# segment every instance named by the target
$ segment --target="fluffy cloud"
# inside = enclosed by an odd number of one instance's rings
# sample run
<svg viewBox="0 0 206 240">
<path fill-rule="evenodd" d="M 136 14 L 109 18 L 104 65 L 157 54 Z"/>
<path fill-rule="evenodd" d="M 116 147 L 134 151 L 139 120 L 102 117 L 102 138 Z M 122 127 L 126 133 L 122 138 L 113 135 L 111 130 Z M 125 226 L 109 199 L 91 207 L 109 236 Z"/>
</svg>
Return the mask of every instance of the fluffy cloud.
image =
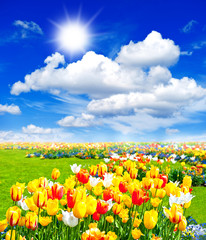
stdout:
<svg viewBox="0 0 206 240">
<path fill-rule="evenodd" d="M 98 123 L 94 121 L 94 116 L 89 114 L 82 113 L 81 117 L 68 116 L 62 119 L 57 122 L 58 124 L 59 125 L 63 127 L 87 127 L 92 126 L 97 124 Z"/>
<path fill-rule="evenodd" d="M 54 132 L 55 132 L 55 130 L 50 128 L 44 128 L 36 126 L 32 124 L 28 125 L 26 127 L 22 127 L 22 132 L 28 134 L 50 134 Z"/>
<path fill-rule="evenodd" d="M 190 32 L 196 23 L 197 25 L 198 23 L 198 22 L 194 20 L 192 20 L 188 22 L 182 29 L 183 32 L 186 33 Z"/>
<path fill-rule="evenodd" d="M 100 115 L 127 115 L 134 114 L 136 111 L 143 110 L 144 112 L 153 116 L 165 117 L 172 116 L 180 112 L 182 109 L 195 101 L 199 100 L 205 96 L 206 90 L 196 84 L 195 80 L 186 78 L 180 80 L 172 78 L 169 80 L 169 84 L 165 86 L 162 84 L 160 85 L 151 92 L 132 92 L 128 94 L 119 94 L 111 96 L 111 97 L 98 100 L 93 100 L 89 103 L 87 108 L 89 112 L 93 114 Z"/>
<path fill-rule="evenodd" d="M 161 35 L 156 32 L 151 32 L 144 41 L 134 44 L 135 48 L 130 49 L 130 45 L 122 47 L 116 62 L 102 55 L 97 54 L 93 52 L 87 52 L 81 60 L 64 66 L 58 66 L 65 63 L 63 56 L 58 53 L 56 53 L 49 57 L 45 60 L 46 66 L 36 70 L 30 74 L 25 76 L 25 82 L 17 81 L 12 87 L 11 94 L 18 95 L 22 92 L 28 92 L 32 90 L 37 91 L 49 91 L 51 94 L 58 90 L 65 90 L 72 94 L 86 94 L 91 98 L 100 98 L 110 96 L 114 94 L 127 92 L 143 89 L 147 83 L 155 84 L 156 83 L 160 83 L 161 80 L 166 82 L 172 74 L 164 67 L 173 64 L 177 61 L 180 53 L 179 51 L 179 47 L 175 45 L 173 41 L 168 39 L 162 39 Z M 151 66 L 149 74 L 141 68 L 142 65 Z M 125 51 L 127 52 L 126 56 L 123 56 Z M 126 61 L 128 57 L 131 61 Z M 145 59 L 141 57 L 144 55 Z"/>
<path fill-rule="evenodd" d="M 21 38 L 27 38 L 33 34 L 37 34 L 42 35 L 43 33 L 43 32 L 39 25 L 36 23 L 32 21 L 29 22 L 27 21 L 16 20 L 14 23 L 15 26 L 19 27 L 21 34 Z"/>
<path fill-rule="evenodd" d="M 180 53 L 179 47 L 175 45 L 173 41 L 169 39 L 163 39 L 160 33 L 156 32 L 157 31 L 152 31 L 146 38 L 143 42 L 141 42 L 135 43 L 131 41 L 128 45 L 122 47 L 120 53 L 119 51 L 118 56 L 116 59 L 117 62 L 122 63 L 126 65 L 141 66 L 153 66 L 155 65 L 170 66 L 176 63 L 178 60 Z"/>
<path fill-rule="evenodd" d="M 9 113 L 15 115 L 21 114 L 21 111 L 19 107 L 13 104 L 10 105 L 6 104 L 4 105 L 0 104 L 0 113 Z"/>
<path fill-rule="evenodd" d="M 195 80 L 185 77 L 178 79 L 174 78 L 168 68 L 177 62 L 180 55 L 180 49 L 171 39 L 163 39 L 160 33 L 153 31 L 143 41 L 136 43 L 131 42 L 127 45 L 122 47 L 117 58 L 113 60 L 109 58 L 91 51 L 86 53 L 81 60 L 68 64 L 65 61 L 64 56 L 58 53 L 53 54 L 45 59 L 45 66 L 36 70 L 30 74 L 26 75 L 24 82 L 16 82 L 12 87 L 11 94 L 18 95 L 23 92 L 36 91 L 45 91 L 58 96 L 54 96 L 61 101 L 65 101 L 61 96 L 89 96 L 85 98 L 86 102 L 81 109 L 59 120 L 57 124 L 63 127 L 88 127 L 103 123 L 111 128 L 124 133 L 133 132 L 153 131 L 161 127 L 165 128 L 172 129 L 173 124 L 190 122 L 192 120 L 188 116 L 193 112 L 198 111 L 200 102 L 203 110 L 206 97 L 206 89 L 198 85 Z"/>
</svg>

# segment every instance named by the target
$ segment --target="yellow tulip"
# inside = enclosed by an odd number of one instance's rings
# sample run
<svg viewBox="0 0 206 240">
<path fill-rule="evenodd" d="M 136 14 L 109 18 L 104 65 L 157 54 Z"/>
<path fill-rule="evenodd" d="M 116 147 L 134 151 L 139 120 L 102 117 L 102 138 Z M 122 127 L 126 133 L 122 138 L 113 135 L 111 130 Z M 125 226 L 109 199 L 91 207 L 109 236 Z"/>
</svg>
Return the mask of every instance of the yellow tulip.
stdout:
<svg viewBox="0 0 206 240">
<path fill-rule="evenodd" d="M 37 224 L 38 218 L 36 213 L 34 212 L 27 212 L 25 219 L 25 224 L 26 228 L 34 230 L 37 226 Z"/>
<path fill-rule="evenodd" d="M 121 176 L 123 172 L 123 167 L 121 166 L 117 166 L 116 169 L 116 174 L 119 176 Z"/>
<path fill-rule="evenodd" d="M 153 180 L 150 178 L 142 178 L 142 185 L 145 190 L 149 190 L 151 187 L 153 183 Z"/>
<path fill-rule="evenodd" d="M 176 187 L 176 185 L 174 183 L 170 182 L 168 184 L 167 183 L 165 187 L 166 193 L 169 197 L 171 193 L 172 194 L 173 194 Z"/>
<path fill-rule="evenodd" d="M 156 178 L 152 181 L 154 181 L 154 188 L 159 189 L 162 187 L 163 181 L 162 179 Z"/>
<path fill-rule="evenodd" d="M 158 218 L 158 212 L 154 210 L 149 210 L 151 211 L 145 211 L 144 216 L 144 226 L 148 229 L 152 229 L 156 226 Z"/>
<path fill-rule="evenodd" d="M 35 192 L 37 189 L 39 184 L 39 180 L 38 179 L 34 179 L 34 180 L 29 182 L 27 186 L 28 191 L 31 193 Z"/>
<path fill-rule="evenodd" d="M 150 200 L 153 207 L 158 207 L 159 205 L 159 204 L 163 201 L 158 198 L 151 198 L 151 200 Z"/>
<path fill-rule="evenodd" d="M 133 227 L 137 228 L 138 226 L 139 228 L 140 223 L 141 225 L 142 220 L 137 218 L 134 219 Z"/>
<path fill-rule="evenodd" d="M 165 197 L 166 193 L 167 192 L 163 189 L 157 189 L 156 193 L 156 197 L 162 198 L 161 199 Z"/>
<path fill-rule="evenodd" d="M 191 201 L 189 201 L 189 202 L 184 204 L 184 208 L 189 208 L 191 204 Z"/>
<path fill-rule="evenodd" d="M 107 216 L 106 219 L 107 222 L 112 223 L 114 222 L 114 220 L 113 216 Z"/>
<path fill-rule="evenodd" d="M 17 225 L 21 215 L 21 210 L 16 206 L 12 206 L 14 207 L 10 207 L 7 211 L 6 214 L 6 218 L 8 223 L 10 226 L 14 226 Z"/>
<path fill-rule="evenodd" d="M 76 202 L 73 209 L 73 213 L 75 217 L 80 219 L 84 217 L 86 213 L 86 203 L 82 201 L 77 201 L 79 202 Z"/>
<path fill-rule="evenodd" d="M 138 239 L 143 235 L 140 229 L 134 228 L 136 229 L 132 230 L 132 236 L 134 239 Z"/>
<path fill-rule="evenodd" d="M 55 215 L 56 215 L 59 210 L 59 206 L 58 199 L 53 199 L 55 200 L 49 199 L 47 203 L 47 211 L 48 215 L 54 216 Z"/>
<path fill-rule="evenodd" d="M 18 226 L 24 226 L 25 224 L 25 217 L 22 217 L 19 219 Z"/>
<path fill-rule="evenodd" d="M 112 210 L 115 215 L 118 215 L 121 211 L 123 207 L 122 204 L 118 204 L 116 202 L 113 206 Z"/>
<path fill-rule="evenodd" d="M 192 183 L 192 181 L 191 176 L 185 176 L 183 179 L 183 186 L 186 186 L 191 187 Z"/>
<path fill-rule="evenodd" d="M 97 201 L 96 198 L 90 195 L 89 195 L 86 200 L 86 213 L 89 215 L 95 214 L 94 213 L 96 210 L 97 205 Z"/>
<path fill-rule="evenodd" d="M 183 215 L 183 210 L 181 206 L 175 203 L 173 203 L 171 208 L 170 210 L 166 208 L 165 207 L 164 212 L 167 218 L 169 218 L 169 219 L 172 223 L 179 224 L 182 219 Z"/>
<path fill-rule="evenodd" d="M 52 180 L 53 179 L 55 180 L 59 178 L 60 174 L 60 173 L 59 169 L 55 168 L 52 170 L 51 178 L 52 176 Z"/>
<path fill-rule="evenodd" d="M 0 221 L 0 233 L 4 231 L 7 227 L 8 226 L 7 221 L 7 219 L 3 219 L 5 220 Z"/>
<path fill-rule="evenodd" d="M 93 192 L 96 196 L 100 196 L 101 195 L 103 191 L 102 187 L 101 187 L 97 185 L 93 188 Z"/>
<path fill-rule="evenodd" d="M 48 224 L 52 222 L 52 218 L 50 217 L 41 217 L 40 215 L 39 219 L 39 223 L 43 226 L 47 226 Z"/>
<path fill-rule="evenodd" d="M 11 198 L 13 201 L 19 201 L 22 197 L 23 192 L 21 187 L 17 186 L 18 185 L 14 185 L 10 188 L 10 192 Z"/>
<path fill-rule="evenodd" d="M 28 206 L 29 210 L 37 212 L 38 211 L 38 207 L 36 206 L 34 202 L 33 197 L 29 198 L 26 198 L 25 201 L 26 205 Z"/>
<path fill-rule="evenodd" d="M 155 167 L 156 166 L 151 166 L 150 173 L 150 177 L 153 178 L 157 178 L 159 175 L 159 168 Z"/>
<path fill-rule="evenodd" d="M 184 231 L 186 229 L 187 225 L 187 221 L 185 217 L 183 216 L 181 221 L 180 222 L 178 226 L 178 228 L 180 231 Z"/>
<path fill-rule="evenodd" d="M 40 189 L 36 191 L 33 196 L 33 200 L 35 204 L 38 208 L 41 208 L 45 206 L 47 201 L 47 191 L 44 189 Z"/>
</svg>

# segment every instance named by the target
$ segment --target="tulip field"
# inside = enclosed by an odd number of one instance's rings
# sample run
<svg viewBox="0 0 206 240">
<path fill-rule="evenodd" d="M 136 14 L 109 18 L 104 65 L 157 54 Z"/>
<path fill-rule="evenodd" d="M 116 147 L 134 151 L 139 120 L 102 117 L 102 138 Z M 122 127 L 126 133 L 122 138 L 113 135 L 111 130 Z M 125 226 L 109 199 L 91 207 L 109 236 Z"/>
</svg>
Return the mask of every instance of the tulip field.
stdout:
<svg viewBox="0 0 206 240">
<path fill-rule="evenodd" d="M 206 192 L 206 143 L 169 144 L 165 143 L 92 143 L 79 144 L 57 143 L 0 143 L 0 185 L 1 189 L 0 200 L 0 239 L 25 240 L 65 240 L 69 239 L 78 240 L 117 240 L 150 239 L 155 240 L 206 239 L 206 210 L 205 206 Z"/>
</svg>

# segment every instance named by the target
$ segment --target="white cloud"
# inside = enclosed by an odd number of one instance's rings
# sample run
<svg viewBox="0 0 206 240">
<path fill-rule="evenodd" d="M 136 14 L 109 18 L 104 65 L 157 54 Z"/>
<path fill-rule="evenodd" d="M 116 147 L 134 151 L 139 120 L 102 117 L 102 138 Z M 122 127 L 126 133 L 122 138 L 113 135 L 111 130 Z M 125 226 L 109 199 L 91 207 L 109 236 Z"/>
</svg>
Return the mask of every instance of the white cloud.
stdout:
<svg viewBox="0 0 206 240">
<path fill-rule="evenodd" d="M 194 20 L 192 20 L 188 22 L 182 29 L 183 32 L 186 33 L 190 32 L 196 23 L 197 25 L 198 23 L 198 22 Z"/>
<path fill-rule="evenodd" d="M 117 62 L 122 63 L 126 65 L 141 66 L 153 66 L 157 65 L 166 66 L 170 66 L 176 63 L 178 60 L 180 53 L 179 46 L 175 45 L 173 41 L 169 39 L 163 39 L 160 33 L 156 32 L 157 31 L 152 31 L 146 38 L 144 41 L 135 43 L 131 41 L 130 41 L 129 45 L 123 46 L 118 54 L 118 56 L 116 59 Z"/>
<path fill-rule="evenodd" d="M 57 122 L 58 124 L 59 125 L 65 127 L 87 127 L 92 126 L 100 123 L 96 122 L 93 115 L 82 113 L 81 117 L 68 116 L 62 119 Z"/>
<path fill-rule="evenodd" d="M 195 80 L 185 77 L 178 79 L 174 78 L 167 67 L 173 65 L 178 60 L 180 53 L 179 47 L 170 39 L 163 39 L 160 33 L 153 32 L 148 35 L 144 41 L 123 46 L 116 59 L 114 60 L 91 51 L 86 53 L 81 60 L 68 64 L 65 63 L 64 56 L 58 53 L 53 54 L 45 59 L 45 66 L 36 70 L 30 74 L 26 75 L 24 82 L 16 82 L 12 87 L 11 94 L 18 95 L 22 92 L 37 91 L 45 91 L 58 96 L 52 96 L 56 99 L 66 103 L 71 103 L 74 96 L 77 97 L 77 104 L 73 104 L 74 111 L 70 113 L 71 105 L 68 109 L 69 114 L 64 110 L 65 117 L 59 120 L 57 124 L 64 127 L 88 127 L 101 124 L 103 123 L 108 126 L 123 133 L 134 132 L 153 131 L 161 127 L 172 129 L 173 124 L 190 122 L 191 113 L 205 108 L 203 99 L 206 99 L 206 89 L 198 85 Z M 82 94 L 84 99 L 83 104 L 81 98 Z M 202 104 L 198 109 L 198 103 Z"/>
<path fill-rule="evenodd" d="M 13 104 L 10 105 L 6 104 L 4 105 L 0 104 L 0 114 L 3 113 L 9 113 L 15 115 L 21 114 L 21 111 L 19 107 Z"/>
<path fill-rule="evenodd" d="M 89 112 L 93 114 L 102 116 L 107 115 L 127 115 L 134 114 L 136 111 L 143 110 L 144 112 L 153 116 L 165 117 L 172 116 L 181 112 L 184 108 L 198 100 L 202 99 L 206 95 L 206 90 L 196 84 L 195 80 L 184 77 L 180 80 L 171 78 L 168 85 L 161 84 L 150 92 L 132 92 L 128 94 L 119 94 L 111 96 L 111 97 L 98 100 L 93 100 L 89 103 L 87 108 Z"/>
<path fill-rule="evenodd" d="M 45 59 L 46 66 L 36 70 L 30 74 L 25 76 L 25 82 L 17 81 L 12 87 L 11 94 L 18 95 L 22 92 L 28 92 L 32 90 L 37 91 L 46 91 L 53 93 L 60 90 L 67 91 L 71 94 L 86 94 L 91 98 L 99 98 L 111 96 L 111 95 L 121 93 L 126 93 L 144 88 L 145 84 L 150 83 L 159 83 L 161 79 L 165 83 L 170 75 L 170 71 L 164 67 L 173 64 L 177 61 L 180 53 L 179 51 L 179 47 L 175 45 L 173 41 L 168 39 L 162 39 L 161 35 L 157 32 L 153 32 L 142 42 L 136 43 L 136 51 L 132 49 L 132 54 L 127 54 L 127 58 L 129 58 L 132 62 L 133 56 L 136 56 L 135 61 L 131 63 L 127 61 L 120 64 L 102 55 L 99 55 L 93 52 L 87 52 L 81 60 L 60 67 L 59 65 L 65 63 L 64 57 L 58 53 L 53 54 Z M 149 73 L 150 77 L 141 67 L 143 65 L 152 66 Z M 122 52 L 124 48 L 130 49 L 128 46 L 124 46 L 120 52 L 118 58 L 115 60 L 123 59 Z M 160 78 L 158 81 L 151 80 L 151 77 Z M 143 53 L 145 59 L 141 57 Z M 143 46 L 143 49 L 139 46 Z M 130 66 L 132 63 L 133 67 Z"/>
<path fill-rule="evenodd" d="M 36 23 L 32 21 L 29 22 L 27 21 L 16 20 L 14 23 L 14 25 L 20 28 L 21 34 L 21 38 L 27 38 L 31 36 L 31 34 L 37 34 L 42 35 L 43 33 L 43 32 L 39 25 Z"/>
<path fill-rule="evenodd" d="M 28 125 L 26 127 L 22 127 L 22 132 L 28 134 L 50 134 L 56 131 L 55 130 L 55 129 L 48 128 L 44 128 L 36 126 L 32 124 Z"/>
<path fill-rule="evenodd" d="M 165 129 L 166 134 L 170 135 L 171 134 L 175 134 L 179 132 L 179 130 L 177 129 L 170 128 L 166 128 L 166 131 Z"/>
</svg>

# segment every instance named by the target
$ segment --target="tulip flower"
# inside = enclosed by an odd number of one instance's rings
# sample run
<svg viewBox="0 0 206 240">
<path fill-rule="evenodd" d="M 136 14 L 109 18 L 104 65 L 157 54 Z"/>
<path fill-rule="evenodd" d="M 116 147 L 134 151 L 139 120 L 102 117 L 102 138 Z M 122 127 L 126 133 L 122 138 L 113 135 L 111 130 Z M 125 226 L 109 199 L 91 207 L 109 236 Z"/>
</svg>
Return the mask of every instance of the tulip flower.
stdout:
<svg viewBox="0 0 206 240">
<path fill-rule="evenodd" d="M 98 221 L 100 220 L 101 215 L 97 212 L 95 212 L 92 217 L 93 217 L 93 220 Z"/>
<path fill-rule="evenodd" d="M 47 203 L 47 211 L 48 215 L 54 216 L 55 215 L 56 215 L 59 210 L 59 204 L 57 199 L 51 200 L 53 199 L 49 199 Z"/>
<path fill-rule="evenodd" d="M 61 185 L 57 183 L 58 184 L 54 184 L 51 189 L 52 191 L 52 197 L 53 199 L 57 199 L 60 200 L 63 196 L 64 191 L 64 187 Z"/>
<path fill-rule="evenodd" d="M 80 171 L 81 167 L 81 165 L 78 166 L 77 164 L 72 164 L 74 165 L 70 165 L 72 172 L 76 174 Z"/>
<path fill-rule="evenodd" d="M 112 189 L 108 188 L 104 190 L 103 193 L 103 198 L 106 202 L 107 201 L 111 199 L 113 199 L 114 193 Z"/>
<path fill-rule="evenodd" d="M 159 168 L 158 168 L 154 166 L 152 166 L 150 170 L 150 177 L 153 178 L 158 178 L 159 174 Z"/>
<path fill-rule="evenodd" d="M 7 219 L 3 219 L 5 220 L 0 221 L 0 233 L 4 231 L 7 227 L 8 226 Z"/>
<path fill-rule="evenodd" d="M 185 176 L 183 179 L 183 186 L 191 187 L 192 183 L 192 181 L 191 176 Z"/>
<path fill-rule="evenodd" d="M 171 195 L 169 194 L 174 194 L 174 189 L 175 191 L 176 186 L 173 182 L 169 182 L 168 185 L 167 183 L 165 187 L 166 193 L 169 197 Z"/>
<path fill-rule="evenodd" d="M 86 169 L 82 169 L 77 173 L 76 177 L 77 176 L 79 182 L 83 183 L 84 184 L 88 183 L 89 179 L 89 174 L 87 170 Z"/>
<path fill-rule="evenodd" d="M 153 180 L 150 178 L 142 178 L 142 185 L 145 190 L 149 190 L 151 187 L 153 183 Z"/>
<path fill-rule="evenodd" d="M 80 219 L 84 217 L 85 216 L 87 207 L 85 202 L 81 201 L 77 201 L 74 206 L 73 211 L 73 213 L 75 217 Z"/>
<path fill-rule="evenodd" d="M 183 216 L 181 221 L 180 222 L 178 226 L 178 228 L 180 231 L 184 231 L 186 229 L 187 225 L 187 221 L 185 217 L 186 216 Z"/>
<path fill-rule="evenodd" d="M 113 232 L 109 231 L 104 238 L 106 240 L 116 240 L 117 238 L 117 234 L 116 236 L 115 232 Z"/>
<path fill-rule="evenodd" d="M 86 200 L 86 213 L 89 215 L 93 215 L 96 210 L 97 206 L 97 202 L 96 198 L 92 197 L 94 196 L 89 195 Z"/>
<path fill-rule="evenodd" d="M 59 169 L 55 168 L 52 170 L 51 178 L 52 176 L 52 179 L 56 180 L 60 177 L 60 173 Z"/>
<path fill-rule="evenodd" d="M 116 203 L 120 204 L 123 200 L 123 194 L 120 192 L 114 192 L 114 197 L 113 198 Z"/>
<path fill-rule="evenodd" d="M 98 176 L 101 177 L 107 172 L 107 168 L 106 164 L 100 164 L 98 170 Z"/>
<path fill-rule="evenodd" d="M 90 168 L 90 174 L 91 176 L 95 176 L 97 172 L 97 166 L 96 165 L 92 165 Z"/>
<path fill-rule="evenodd" d="M 43 226 L 45 227 L 46 226 L 52 222 L 52 218 L 50 217 L 41 217 L 40 215 L 39 219 L 39 223 Z"/>
<path fill-rule="evenodd" d="M 163 174 L 159 174 L 159 178 L 163 180 L 163 184 L 162 184 L 161 188 L 164 188 L 166 185 L 168 181 L 168 176 Z"/>
<path fill-rule="evenodd" d="M 142 220 L 137 218 L 134 219 L 133 227 L 137 228 L 138 226 L 139 228 L 140 223 L 141 225 Z"/>
<path fill-rule="evenodd" d="M 73 189 L 69 189 L 67 193 L 67 204 L 69 208 L 73 208 L 75 203 L 75 190 Z"/>
<path fill-rule="evenodd" d="M 97 202 L 97 213 L 101 214 L 105 214 L 108 210 L 109 206 L 109 204 L 103 200 L 98 199 Z"/>
<path fill-rule="evenodd" d="M 13 226 L 17 225 L 21 215 L 21 210 L 16 206 L 12 207 L 11 207 L 7 210 L 6 214 L 6 218 L 9 225 L 13 227 Z"/>
<path fill-rule="evenodd" d="M 151 200 L 150 200 L 153 207 L 158 207 L 159 205 L 159 204 L 163 201 L 158 198 L 151 198 Z"/>
<path fill-rule="evenodd" d="M 106 188 L 110 187 L 113 183 L 112 182 L 113 178 L 113 174 L 107 173 L 105 173 L 103 177 L 104 178 L 103 183 L 104 187 Z"/>
<path fill-rule="evenodd" d="M 179 224 L 182 219 L 183 215 L 183 210 L 181 206 L 175 203 L 173 203 L 171 208 L 170 210 L 166 208 L 164 208 L 164 213 L 167 218 L 169 218 L 170 222 L 174 223 L 175 224 Z"/>
<path fill-rule="evenodd" d="M 132 194 L 132 202 L 135 206 L 136 205 L 140 206 L 143 202 L 147 202 L 149 199 L 149 198 L 146 194 L 142 189 L 135 189 Z"/>
<path fill-rule="evenodd" d="M 33 197 L 29 198 L 26 198 L 25 201 L 26 205 L 28 206 L 29 210 L 34 211 L 36 211 L 34 212 L 38 211 L 38 207 L 36 206 L 34 202 Z"/>
<path fill-rule="evenodd" d="M 25 219 L 25 224 L 26 228 L 34 230 L 37 226 L 37 224 L 38 218 L 36 213 L 32 212 L 27 212 Z"/>
<path fill-rule="evenodd" d="M 132 236 L 134 239 L 138 239 L 143 235 L 141 231 L 142 230 L 140 230 L 136 228 L 133 230 L 132 231 Z"/>
<path fill-rule="evenodd" d="M 25 217 L 20 217 L 18 224 L 18 226 L 25 226 Z"/>
<path fill-rule="evenodd" d="M 30 193 L 34 193 L 37 189 L 39 186 L 39 180 L 38 179 L 34 179 L 34 180 L 29 182 L 27 186 L 27 188 Z"/>
<path fill-rule="evenodd" d="M 44 188 L 43 190 L 40 189 L 36 191 L 33 196 L 33 200 L 35 204 L 38 208 L 41 208 L 45 206 L 47 201 L 47 192 Z"/>
<path fill-rule="evenodd" d="M 117 166 L 115 170 L 117 175 L 117 176 L 121 176 L 123 172 L 123 167 L 121 166 Z"/>
<path fill-rule="evenodd" d="M 121 211 L 123 207 L 123 206 L 124 205 L 115 203 L 113 206 L 112 210 L 115 215 L 118 215 Z"/>
<path fill-rule="evenodd" d="M 22 188 L 16 185 L 13 185 L 10 190 L 11 198 L 13 201 L 19 201 L 22 197 Z"/>
<path fill-rule="evenodd" d="M 64 211 L 62 209 L 62 213 L 63 217 L 62 215 L 62 220 L 66 226 L 73 227 L 77 226 L 78 224 L 78 218 L 75 217 L 73 213 L 74 212 L 70 212 Z"/>
<path fill-rule="evenodd" d="M 128 183 L 125 181 L 121 181 L 119 185 L 119 188 L 120 192 L 125 193 L 127 192 L 128 188 L 127 189 Z"/>
<path fill-rule="evenodd" d="M 123 197 L 123 201 L 125 205 L 129 208 L 131 208 L 132 201 L 131 197 L 125 194 Z"/>
<path fill-rule="evenodd" d="M 43 177 L 40 177 L 39 180 L 39 187 L 42 188 L 40 187 L 46 188 L 48 186 L 48 182 L 47 178 Z"/>
<path fill-rule="evenodd" d="M 130 178 L 132 179 L 136 179 L 137 177 L 138 171 L 139 170 L 135 168 L 131 168 L 129 172 L 130 174 Z"/>
<path fill-rule="evenodd" d="M 154 178 L 153 180 L 154 186 L 154 188 L 159 189 L 162 187 L 163 183 L 164 183 L 162 179 L 158 178 Z"/>
<path fill-rule="evenodd" d="M 158 219 L 158 212 L 154 210 L 149 210 L 151 211 L 145 211 L 144 216 L 144 226 L 148 229 L 152 229 L 156 226 Z"/>
<path fill-rule="evenodd" d="M 100 178 L 96 178 L 91 176 L 89 178 L 90 185 L 93 187 L 94 187 L 99 183 L 101 182 Z"/>
<path fill-rule="evenodd" d="M 106 219 L 107 222 L 112 223 L 114 222 L 114 217 L 112 216 L 107 216 Z"/>
</svg>

